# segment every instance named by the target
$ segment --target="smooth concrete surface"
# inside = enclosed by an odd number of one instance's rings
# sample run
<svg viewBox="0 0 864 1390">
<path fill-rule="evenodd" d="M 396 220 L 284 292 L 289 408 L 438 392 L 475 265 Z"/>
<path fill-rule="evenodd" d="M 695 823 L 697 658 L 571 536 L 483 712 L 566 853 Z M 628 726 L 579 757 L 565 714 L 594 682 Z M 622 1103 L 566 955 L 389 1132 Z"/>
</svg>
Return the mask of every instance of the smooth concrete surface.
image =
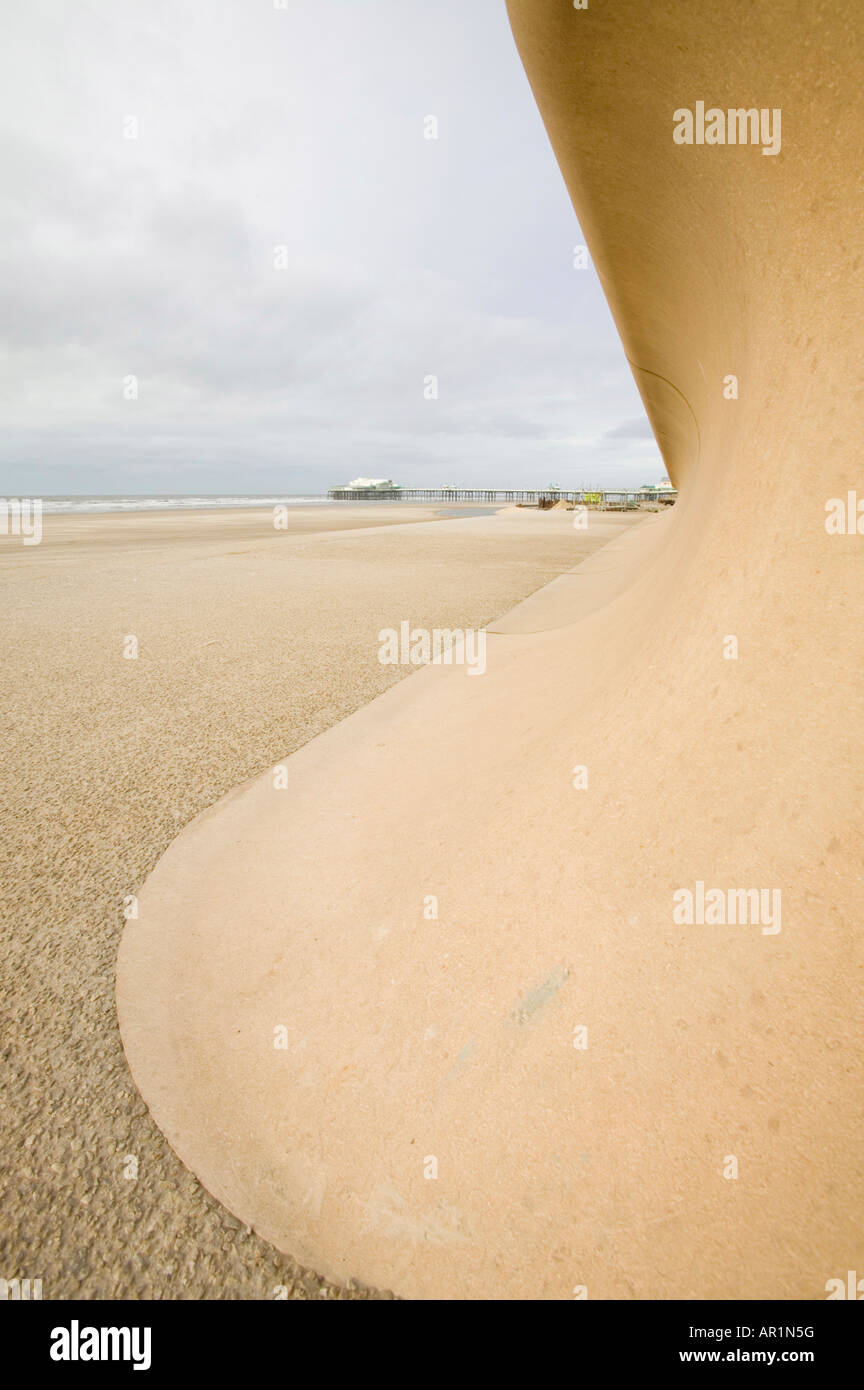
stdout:
<svg viewBox="0 0 864 1390">
<path fill-rule="evenodd" d="M 421 671 L 292 755 L 282 789 L 267 774 L 237 789 L 180 834 L 142 890 L 140 920 L 127 924 L 118 961 L 117 1006 L 130 1069 L 158 1125 L 207 1188 L 269 1240 L 334 1278 L 357 1278 L 409 1297 L 689 1298 L 824 1298 L 826 1280 L 862 1267 L 862 622 L 863 537 L 826 533 L 825 502 L 861 485 L 861 17 L 848 3 L 660 4 L 510 0 L 514 36 L 680 499 L 672 512 L 595 555 L 591 592 L 568 609 L 565 578 L 490 635 L 486 675 L 442 668 Z M 782 108 L 783 150 L 673 144 L 673 111 L 702 99 L 722 107 Z M 673 894 L 696 886 L 782 890 L 782 928 L 677 923 Z M 738 399 L 723 397 L 728 374 L 738 377 Z"/>
</svg>

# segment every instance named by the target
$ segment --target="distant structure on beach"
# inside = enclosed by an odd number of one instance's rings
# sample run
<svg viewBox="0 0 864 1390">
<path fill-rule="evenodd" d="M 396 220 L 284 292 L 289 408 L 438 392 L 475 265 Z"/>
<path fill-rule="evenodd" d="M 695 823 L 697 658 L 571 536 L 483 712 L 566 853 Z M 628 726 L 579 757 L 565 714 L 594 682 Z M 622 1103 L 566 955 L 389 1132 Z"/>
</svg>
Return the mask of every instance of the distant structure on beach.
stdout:
<svg viewBox="0 0 864 1390">
<path fill-rule="evenodd" d="M 400 487 L 391 479 L 379 479 L 358 477 L 343 488 L 330 490 L 349 493 L 374 494 L 400 492 Z"/>
<path fill-rule="evenodd" d="M 426 502 L 431 501 L 513 503 L 532 505 L 550 504 L 559 501 L 603 508 L 614 507 L 632 508 L 647 503 L 673 504 L 677 497 L 677 491 L 666 477 L 658 485 L 644 485 L 640 488 L 589 490 L 564 490 L 555 485 L 545 489 L 511 489 L 463 488 L 450 485 L 440 488 L 403 487 L 388 479 L 367 479 L 359 478 L 349 484 L 328 489 L 328 498 L 332 500 L 381 500 Z"/>
<path fill-rule="evenodd" d="M 653 498 L 659 493 L 667 493 L 676 491 L 668 477 L 664 475 L 659 484 L 646 484 L 641 486 L 639 490 L 640 494 L 650 494 Z"/>
</svg>

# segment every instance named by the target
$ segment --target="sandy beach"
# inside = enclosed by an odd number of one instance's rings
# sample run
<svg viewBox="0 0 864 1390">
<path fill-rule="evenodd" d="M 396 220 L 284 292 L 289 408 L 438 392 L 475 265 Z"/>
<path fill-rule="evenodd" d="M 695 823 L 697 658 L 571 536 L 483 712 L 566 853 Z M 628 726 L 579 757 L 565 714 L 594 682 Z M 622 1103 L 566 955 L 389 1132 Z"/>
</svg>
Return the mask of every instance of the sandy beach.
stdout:
<svg viewBox="0 0 864 1390">
<path fill-rule="evenodd" d="M 328 1296 L 326 1283 L 247 1230 L 210 1196 L 173 1153 L 151 1119 L 126 1068 L 114 1005 L 114 969 L 126 895 L 133 894 L 183 827 L 231 789 L 300 747 L 409 674 L 404 667 L 379 665 L 377 632 L 406 618 L 423 627 L 483 626 L 644 519 L 630 516 L 594 516 L 587 531 L 574 530 L 569 514 L 509 510 L 497 516 L 440 520 L 441 507 L 294 508 L 288 531 L 274 532 L 271 510 L 46 517 L 42 545 L 24 548 L 14 536 L 0 541 L 0 576 L 5 598 L 0 672 L 5 743 L 3 865 L 4 1085 L 2 1123 L 3 1212 L 0 1233 L 3 1267 L 43 1278 L 44 1298 L 270 1298 L 278 1285 L 298 1298 Z M 124 659 L 124 641 L 138 639 L 138 658 Z"/>
</svg>

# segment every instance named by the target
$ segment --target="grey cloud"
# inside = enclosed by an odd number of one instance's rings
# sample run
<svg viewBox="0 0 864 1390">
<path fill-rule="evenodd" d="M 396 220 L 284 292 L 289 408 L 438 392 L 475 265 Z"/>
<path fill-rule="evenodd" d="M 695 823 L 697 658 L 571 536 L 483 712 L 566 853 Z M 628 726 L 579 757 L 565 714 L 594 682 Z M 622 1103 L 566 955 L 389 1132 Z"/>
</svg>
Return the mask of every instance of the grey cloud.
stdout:
<svg viewBox="0 0 864 1390">
<path fill-rule="evenodd" d="M 604 439 L 612 440 L 625 439 L 653 439 L 653 432 L 647 417 L 628 420 L 605 432 Z"/>
<path fill-rule="evenodd" d="M 280 12 L 228 0 L 217 15 L 206 0 L 147 7 L 95 0 L 76 23 L 50 3 L 17 11 L 18 47 L 0 98 L 0 195 L 5 227 L 0 244 L 0 378 L 6 428 L 0 448 L 0 491 L 319 490 L 354 473 L 397 473 L 403 480 L 536 485 L 594 468 L 615 481 L 642 482 L 652 436 L 593 271 L 573 272 L 570 250 L 581 238 L 498 1 L 390 0 L 357 8 L 329 0 Z M 442 118 L 439 141 L 424 142 L 421 121 L 430 110 Z M 139 140 L 122 140 L 123 115 L 140 114 Z M 123 400 L 122 380 L 131 373 L 139 378 L 139 399 Z M 423 381 L 438 377 L 438 400 L 424 400 Z M 287 269 L 273 267 L 276 245 L 287 247 Z"/>
</svg>

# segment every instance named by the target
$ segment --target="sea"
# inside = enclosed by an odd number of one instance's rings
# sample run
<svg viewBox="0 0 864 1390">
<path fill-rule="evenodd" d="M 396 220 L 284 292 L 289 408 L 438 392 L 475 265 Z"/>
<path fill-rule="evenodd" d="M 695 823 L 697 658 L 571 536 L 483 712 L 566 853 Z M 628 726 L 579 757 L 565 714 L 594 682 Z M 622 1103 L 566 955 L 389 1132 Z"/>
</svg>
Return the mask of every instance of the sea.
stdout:
<svg viewBox="0 0 864 1390">
<path fill-rule="evenodd" d="M 341 507 L 357 505 L 349 501 L 332 499 L 318 494 L 265 494 L 171 494 L 145 495 L 130 494 L 126 495 L 42 495 L 42 512 L 46 515 L 173 511 L 272 507 L 278 505 L 308 507 Z M 500 510 L 499 506 L 457 508 L 449 504 L 438 504 L 440 510 L 450 518 L 487 516 Z M 411 502 L 381 497 L 393 508 L 419 505 Z"/>
<path fill-rule="evenodd" d="M 220 508 L 265 507 L 278 505 L 315 506 L 339 506 L 338 502 L 321 495 L 187 494 L 129 495 L 42 495 L 43 514 L 96 514 L 100 513 L 197 510 Z"/>
</svg>

